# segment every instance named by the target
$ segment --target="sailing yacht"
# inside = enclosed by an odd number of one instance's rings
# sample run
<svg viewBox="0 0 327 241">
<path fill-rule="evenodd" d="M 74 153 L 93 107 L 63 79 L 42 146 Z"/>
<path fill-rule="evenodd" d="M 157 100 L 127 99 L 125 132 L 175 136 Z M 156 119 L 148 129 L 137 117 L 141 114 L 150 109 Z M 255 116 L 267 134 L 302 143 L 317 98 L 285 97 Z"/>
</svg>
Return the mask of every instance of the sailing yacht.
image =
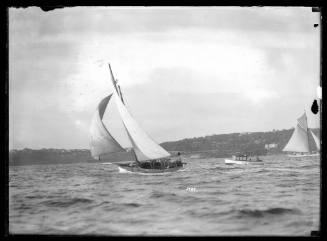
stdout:
<svg viewBox="0 0 327 241">
<path fill-rule="evenodd" d="M 134 119 L 126 107 L 120 87 L 114 77 L 109 63 L 110 75 L 114 89 L 114 93 L 107 96 L 100 102 L 92 120 L 90 130 L 91 135 L 90 146 L 91 153 L 93 158 L 100 160 L 101 156 L 105 154 L 126 151 L 109 132 L 105 126 L 102 120 L 104 113 L 109 102 L 113 96 L 128 137 L 132 145 L 131 151 L 134 159 L 134 161 L 127 163 L 113 163 L 118 165 L 119 170 L 123 171 L 151 173 L 170 172 L 181 169 L 186 163 L 182 162 L 181 156 L 178 154 L 177 156 L 173 156 L 148 136 L 142 129 Z"/>
<path fill-rule="evenodd" d="M 307 121 L 307 117 L 305 112 L 301 117 L 297 119 L 297 124 L 293 133 L 290 139 L 286 145 L 283 150 L 285 152 L 290 152 L 292 153 L 287 155 L 290 157 L 302 157 L 317 156 L 319 155 L 318 151 L 317 153 L 313 153 L 313 152 L 314 151 L 310 150 L 309 141 L 309 134 L 311 134 L 314 140 L 317 150 L 320 151 L 320 141 L 318 137 L 308 128 Z"/>
</svg>

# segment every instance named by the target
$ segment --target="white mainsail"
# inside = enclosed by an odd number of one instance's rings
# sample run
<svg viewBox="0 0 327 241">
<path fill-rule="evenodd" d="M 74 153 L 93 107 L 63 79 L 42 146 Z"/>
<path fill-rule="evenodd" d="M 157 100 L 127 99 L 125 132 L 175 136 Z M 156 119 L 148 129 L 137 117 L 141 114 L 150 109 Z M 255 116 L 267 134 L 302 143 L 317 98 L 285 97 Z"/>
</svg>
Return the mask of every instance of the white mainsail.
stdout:
<svg viewBox="0 0 327 241">
<path fill-rule="evenodd" d="M 118 152 L 125 151 L 117 141 L 112 137 L 102 121 L 103 116 L 109 101 L 112 96 L 112 94 L 110 94 L 110 95 L 106 97 L 100 102 L 96 111 L 93 116 L 91 123 L 90 130 L 90 148 L 92 157 L 97 159 L 101 155 L 114 152 Z"/>
<path fill-rule="evenodd" d="M 162 158 L 170 156 L 170 153 L 165 150 L 148 136 L 138 124 L 134 119 L 125 106 L 122 99 L 120 87 L 117 84 L 117 82 L 114 77 L 109 63 L 110 74 L 112 82 L 114 87 L 114 91 L 115 101 L 127 133 L 138 161 L 143 161 Z"/>
<path fill-rule="evenodd" d="M 127 132 L 129 138 L 133 146 L 133 148 L 137 157 L 138 161 L 143 161 L 162 158 L 171 156 L 168 152 L 156 143 L 144 132 L 128 111 L 122 101 L 117 92 L 115 91 L 114 93 L 117 106 L 118 109 Z"/>
<path fill-rule="evenodd" d="M 297 124 L 293 133 L 292 136 L 287 144 L 284 148 L 283 151 L 294 152 L 310 152 L 309 145 L 308 137 L 308 133 L 307 118 L 305 112 L 301 117 L 297 119 Z"/>
<path fill-rule="evenodd" d="M 315 143 L 318 151 L 320 151 L 320 141 L 319 137 L 315 135 L 312 131 L 311 129 L 310 131 L 313 137 Z"/>
</svg>

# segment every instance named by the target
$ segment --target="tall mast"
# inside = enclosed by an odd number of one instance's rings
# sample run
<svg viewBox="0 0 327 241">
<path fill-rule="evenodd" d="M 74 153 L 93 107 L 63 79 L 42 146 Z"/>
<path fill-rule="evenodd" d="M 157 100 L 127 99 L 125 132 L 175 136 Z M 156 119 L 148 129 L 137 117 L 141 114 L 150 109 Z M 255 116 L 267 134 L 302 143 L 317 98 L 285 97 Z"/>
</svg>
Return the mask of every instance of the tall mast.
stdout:
<svg viewBox="0 0 327 241">
<path fill-rule="evenodd" d="M 124 105 L 125 105 L 122 94 L 121 89 L 119 84 L 118 86 L 119 94 Z M 116 84 L 118 82 L 117 78 L 116 80 Z"/>
<path fill-rule="evenodd" d="M 113 74 L 110 64 L 109 62 L 108 64 L 111 76 L 111 79 L 115 89 L 116 89 L 117 93 L 118 93 L 116 85 L 116 82 L 114 77 Z"/>
<path fill-rule="evenodd" d="M 121 99 L 123 103 L 124 103 L 121 93 L 119 85 L 117 88 L 117 81 L 119 80 L 115 80 L 110 64 L 109 62 L 108 64 L 110 70 L 111 78 L 111 79 L 115 89 L 118 95 Z"/>
<path fill-rule="evenodd" d="M 117 85 L 118 80 L 114 78 L 114 76 L 109 62 L 108 64 L 110 70 L 111 78 L 111 79 L 115 89 L 118 95 L 121 99 L 123 104 L 125 104 L 122 96 L 121 90 L 119 85 Z M 132 152 L 135 160 L 139 165 L 140 163 L 140 161 L 139 161 L 133 148 L 132 147 Z M 129 134 L 129 133 L 126 128 L 126 125 L 125 128 L 127 132 L 128 136 Z M 130 140 L 132 141 L 132 139 L 130 136 Z"/>
</svg>

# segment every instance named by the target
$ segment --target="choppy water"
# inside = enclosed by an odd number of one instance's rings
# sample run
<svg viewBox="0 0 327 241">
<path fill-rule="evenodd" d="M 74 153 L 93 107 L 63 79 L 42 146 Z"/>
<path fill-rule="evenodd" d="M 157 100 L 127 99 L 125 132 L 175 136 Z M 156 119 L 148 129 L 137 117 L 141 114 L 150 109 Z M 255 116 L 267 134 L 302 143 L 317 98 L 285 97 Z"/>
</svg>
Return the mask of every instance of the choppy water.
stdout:
<svg viewBox="0 0 327 241">
<path fill-rule="evenodd" d="M 82 163 L 61 165 L 37 165 L 9 167 L 9 233 L 66 234 L 134 235 L 310 235 L 311 230 L 318 230 L 320 217 L 320 161 L 318 157 L 292 159 L 285 156 L 266 156 L 263 165 L 226 165 L 223 159 L 186 159 L 187 164 L 186 170 L 162 175 L 142 175 L 131 173 L 119 173 L 116 165 Z"/>
</svg>

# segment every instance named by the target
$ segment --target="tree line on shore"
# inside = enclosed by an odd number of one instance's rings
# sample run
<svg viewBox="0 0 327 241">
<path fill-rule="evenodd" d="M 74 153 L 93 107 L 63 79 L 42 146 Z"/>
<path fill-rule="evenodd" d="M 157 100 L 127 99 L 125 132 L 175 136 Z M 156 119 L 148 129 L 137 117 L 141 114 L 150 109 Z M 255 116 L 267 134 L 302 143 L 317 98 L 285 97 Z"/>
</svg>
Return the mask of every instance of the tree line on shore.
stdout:
<svg viewBox="0 0 327 241">
<path fill-rule="evenodd" d="M 282 153 L 282 150 L 292 135 L 294 129 L 288 129 L 286 130 L 275 130 L 268 132 L 252 132 L 224 134 L 190 138 L 181 140 L 161 143 L 161 146 L 172 153 L 180 152 L 185 155 L 197 153 L 199 157 L 227 157 L 237 153 L 249 153 L 253 155 L 261 155 Z M 89 149 L 73 149 L 69 150 L 61 149 L 45 149 L 35 150 L 26 148 L 21 150 L 11 150 L 9 153 L 9 165 L 49 164 L 85 162 L 96 161 L 92 158 Z M 109 162 L 113 159 L 118 159 L 122 157 L 128 161 L 132 160 L 132 155 L 122 154 L 108 154 L 106 158 Z M 312 149 L 316 149 L 313 138 L 309 136 L 309 144 Z M 319 129 L 312 129 L 312 131 L 320 137 Z M 273 148 L 266 148 L 270 143 Z"/>
</svg>

